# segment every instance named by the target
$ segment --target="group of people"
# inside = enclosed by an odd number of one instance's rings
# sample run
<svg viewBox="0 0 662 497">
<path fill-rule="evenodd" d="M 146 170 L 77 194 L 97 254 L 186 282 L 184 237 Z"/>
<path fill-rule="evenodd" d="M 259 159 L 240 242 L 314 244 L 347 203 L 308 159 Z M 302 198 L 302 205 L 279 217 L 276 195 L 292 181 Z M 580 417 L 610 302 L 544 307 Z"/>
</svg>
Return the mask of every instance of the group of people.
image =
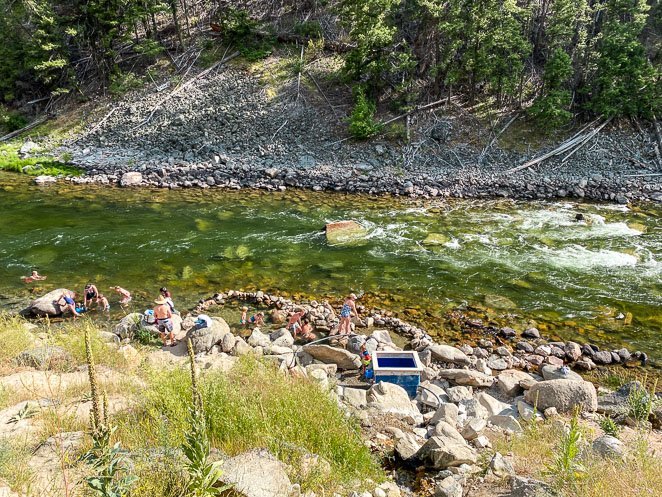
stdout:
<svg viewBox="0 0 662 497">
<path fill-rule="evenodd" d="M 74 319 L 81 314 L 90 310 L 92 305 L 95 304 L 97 310 L 107 312 L 110 310 L 110 304 L 108 299 L 105 295 L 100 293 L 96 285 L 92 283 L 85 284 L 83 295 L 83 302 L 76 304 L 77 293 L 69 290 L 64 291 L 56 303 L 65 310 L 69 310 L 73 315 Z M 119 304 L 123 307 L 132 300 L 131 292 L 119 286 L 112 286 L 109 288 L 120 295 Z M 45 277 L 40 278 L 45 279 Z"/>
</svg>

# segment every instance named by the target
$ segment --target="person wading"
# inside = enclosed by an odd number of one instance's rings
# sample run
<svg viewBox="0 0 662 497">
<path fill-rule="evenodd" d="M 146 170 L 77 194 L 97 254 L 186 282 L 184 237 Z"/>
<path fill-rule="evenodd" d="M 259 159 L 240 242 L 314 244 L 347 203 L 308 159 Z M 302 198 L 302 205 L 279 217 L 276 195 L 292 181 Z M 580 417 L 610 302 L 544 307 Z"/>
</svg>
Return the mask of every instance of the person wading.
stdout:
<svg viewBox="0 0 662 497">
<path fill-rule="evenodd" d="M 168 345 L 168 337 L 170 340 L 170 347 L 177 345 L 174 338 L 174 328 L 172 318 L 172 312 L 165 297 L 160 296 L 154 301 L 156 305 L 154 308 L 154 315 L 156 319 L 156 322 L 164 348 Z"/>
</svg>

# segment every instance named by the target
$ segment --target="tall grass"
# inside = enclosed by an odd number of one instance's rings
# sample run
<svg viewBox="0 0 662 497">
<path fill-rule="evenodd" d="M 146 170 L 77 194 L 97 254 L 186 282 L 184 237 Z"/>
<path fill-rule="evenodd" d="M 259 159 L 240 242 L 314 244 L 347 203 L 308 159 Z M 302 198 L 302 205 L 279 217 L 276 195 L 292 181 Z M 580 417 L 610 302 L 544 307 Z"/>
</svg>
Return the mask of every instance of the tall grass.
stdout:
<svg viewBox="0 0 662 497">
<path fill-rule="evenodd" d="M 380 468 L 361 440 L 358 426 L 346 419 L 336 403 L 329 395 L 307 380 L 282 375 L 276 368 L 252 358 L 242 358 L 230 373 L 210 373 L 202 377 L 200 385 L 210 438 L 213 446 L 230 455 L 234 455 L 254 448 L 266 447 L 280 459 L 292 465 L 292 480 L 302 483 L 301 487 L 319 491 L 320 486 L 327 490 L 349 484 L 356 484 L 369 478 L 378 481 L 384 478 Z M 124 445 L 133 449 L 154 446 L 177 447 L 183 442 L 188 425 L 188 411 L 190 404 L 190 377 L 185 370 L 152 373 L 148 387 L 143 393 L 143 408 L 118 419 L 118 434 Z M 307 453 L 317 454 L 327 461 L 330 469 L 324 472 L 321 468 L 305 473 L 299 470 L 301 458 Z"/>
<path fill-rule="evenodd" d="M 33 477 L 33 473 L 27 464 L 32 453 L 32 448 L 28 444 L 21 441 L 12 441 L 5 439 L 0 439 L 0 481 L 7 485 L 14 491 L 18 492 L 23 490 L 28 487 Z"/>
<path fill-rule="evenodd" d="M 0 372 L 5 372 L 10 373 L 9 369 L 13 367 L 13 359 L 23 351 L 30 348 L 33 343 L 33 336 L 22 327 L 25 322 L 22 318 L 10 315 L 6 313 L 0 313 L 0 343 L 2 343 L 2 347 L 0 347 Z"/>
<path fill-rule="evenodd" d="M 574 478 L 561 483 L 563 495 L 571 495 L 575 497 L 603 497 L 607 496 L 634 497 L 659 495 L 662 487 L 662 465 L 658 456 L 652 453 L 641 431 L 636 439 L 626 443 L 629 455 L 624 459 L 596 457 L 588 446 L 588 442 L 582 445 L 577 461 L 581 463 L 583 471 Z M 506 439 L 495 440 L 494 449 L 501 452 L 513 452 L 515 468 L 518 475 L 528 476 L 544 480 L 550 483 L 559 483 L 557 475 L 549 473 L 549 467 L 554 464 L 563 453 L 563 446 L 561 442 L 567 435 L 567 429 L 554 420 L 538 423 L 536 430 L 525 429 L 522 434 Z M 587 438 L 595 436 L 588 428 L 584 433 Z"/>
</svg>

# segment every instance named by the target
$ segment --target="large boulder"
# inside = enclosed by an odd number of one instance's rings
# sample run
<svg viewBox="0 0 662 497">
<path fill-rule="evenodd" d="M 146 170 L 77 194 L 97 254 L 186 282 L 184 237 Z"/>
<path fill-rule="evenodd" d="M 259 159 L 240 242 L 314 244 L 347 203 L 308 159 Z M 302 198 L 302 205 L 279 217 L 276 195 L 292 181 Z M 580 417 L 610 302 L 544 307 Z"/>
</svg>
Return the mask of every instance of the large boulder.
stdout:
<svg viewBox="0 0 662 497">
<path fill-rule="evenodd" d="M 58 288 L 30 302 L 29 306 L 21 311 L 20 314 L 26 317 L 56 317 L 62 315 L 64 310 L 57 302 L 65 292 L 68 295 L 72 293 L 70 290 L 62 288 Z"/>
<path fill-rule="evenodd" d="M 137 330 L 141 327 L 148 324 L 143 322 L 143 314 L 136 312 L 125 315 L 120 321 L 114 328 L 113 333 L 121 338 L 132 338 Z"/>
<path fill-rule="evenodd" d="M 463 439 L 459 440 L 454 437 L 433 436 L 422 446 L 417 455 L 425 464 L 433 468 L 442 470 L 451 467 L 459 466 L 463 464 L 474 464 L 477 460 L 477 453 Z"/>
<path fill-rule="evenodd" d="M 465 353 L 454 347 L 442 344 L 433 344 L 428 347 L 432 354 L 433 358 L 441 362 L 448 363 L 452 363 L 460 365 L 467 365 L 471 362 Z"/>
<path fill-rule="evenodd" d="M 511 369 L 503 371 L 497 376 L 497 385 L 500 391 L 506 395 L 513 397 L 520 395 L 524 389 L 527 389 L 537 381 L 529 374 L 523 371 Z"/>
<path fill-rule="evenodd" d="M 374 408 L 385 413 L 390 413 L 401 416 L 410 416 L 417 418 L 421 416 L 420 411 L 410 399 L 407 392 L 401 387 L 395 384 L 383 382 L 378 382 L 369 389 L 366 395 L 366 400 L 369 407 Z"/>
<path fill-rule="evenodd" d="M 578 374 L 569 369 L 567 366 L 557 366 L 550 364 L 542 366 L 541 371 L 542 375 L 545 380 L 564 379 L 579 381 L 583 381 L 583 378 Z"/>
<path fill-rule="evenodd" d="M 272 345 L 282 347 L 289 347 L 291 348 L 294 343 L 294 339 L 289 330 L 282 328 L 270 334 L 269 337 L 272 343 Z"/>
<path fill-rule="evenodd" d="M 459 385 L 479 387 L 491 387 L 494 381 L 494 377 L 474 370 L 458 369 L 443 369 L 438 372 L 438 377 L 452 381 Z"/>
<path fill-rule="evenodd" d="M 225 335 L 231 334 L 230 328 L 224 319 L 216 317 L 212 319 L 210 327 L 189 330 L 187 337 L 191 340 L 191 343 L 195 354 L 207 352 L 215 345 L 221 343 Z"/>
<path fill-rule="evenodd" d="M 47 345 L 24 351 L 15 358 L 16 365 L 31 367 L 42 370 L 56 370 L 60 371 L 70 369 L 74 362 L 73 358 L 69 352 L 58 346 Z"/>
<path fill-rule="evenodd" d="M 256 327 L 251 333 L 247 341 L 250 346 L 255 347 L 268 347 L 271 343 L 269 336 L 263 333 Z"/>
<path fill-rule="evenodd" d="M 123 174 L 120 180 L 120 186 L 125 187 L 134 186 L 138 186 L 142 184 L 143 178 L 142 173 L 133 171 L 135 172 L 127 172 Z"/>
<path fill-rule="evenodd" d="M 597 396 L 595 387 L 591 383 L 584 381 L 578 381 L 563 379 L 552 380 L 539 382 L 532 386 L 525 394 L 525 400 L 536 407 L 539 411 L 543 411 L 550 407 L 555 407 L 559 413 L 570 413 L 577 407 L 582 411 L 587 411 L 592 412 L 597 410 Z"/>
<path fill-rule="evenodd" d="M 222 474 L 220 480 L 225 484 L 232 484 L 234 493 L 244 497 L 288 497 L 293 488 L 286 471 L 286 466 L 272 455 L 265 449 L 257 449 L 239 455 L 225 461 L 222 466 Z"/>
<path fill-rule="evenodd" d="M 322 344 L 313 344 L 304 346 L 304 350 L 315 359 L 325 363 L 330 363 L 337 364 L 339 370 L 351 370 L 360 369 L 361 363 L 359 356 L 344 349 L 334 347 Z"/>
<path fill-rule="evenodd" d="M 345 221 L 341 221 L 329 223 L 325 226 L 326 237 L 328 245 L 350 245 L 359 243 L 365 240 L 367 234 L 367 230 L 357 222 L 352 220 L 347 220 Z"/>
</svg>

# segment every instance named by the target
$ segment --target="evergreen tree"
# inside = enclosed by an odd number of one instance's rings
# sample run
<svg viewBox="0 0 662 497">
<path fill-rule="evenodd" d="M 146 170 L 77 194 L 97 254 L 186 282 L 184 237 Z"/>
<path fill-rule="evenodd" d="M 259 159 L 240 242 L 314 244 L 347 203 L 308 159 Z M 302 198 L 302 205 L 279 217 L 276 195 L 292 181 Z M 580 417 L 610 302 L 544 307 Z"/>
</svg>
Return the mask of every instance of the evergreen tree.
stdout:
<svg viewBox="0 0 662 497">
<path fill-rule="evenodd" d="M 608 116 L 636 116 L 640 115 L 649 116 L 660 111 L 661 100 L 660 71 L 653 68 L 648 59 L 640 37 L 646 22 L 649 7 L 644 0 L 608 0 L 604 12 L 605 20 L 598 47 L 595 76 L 593 80 L 590 106 L 595 112 Z"/>
</svg>

